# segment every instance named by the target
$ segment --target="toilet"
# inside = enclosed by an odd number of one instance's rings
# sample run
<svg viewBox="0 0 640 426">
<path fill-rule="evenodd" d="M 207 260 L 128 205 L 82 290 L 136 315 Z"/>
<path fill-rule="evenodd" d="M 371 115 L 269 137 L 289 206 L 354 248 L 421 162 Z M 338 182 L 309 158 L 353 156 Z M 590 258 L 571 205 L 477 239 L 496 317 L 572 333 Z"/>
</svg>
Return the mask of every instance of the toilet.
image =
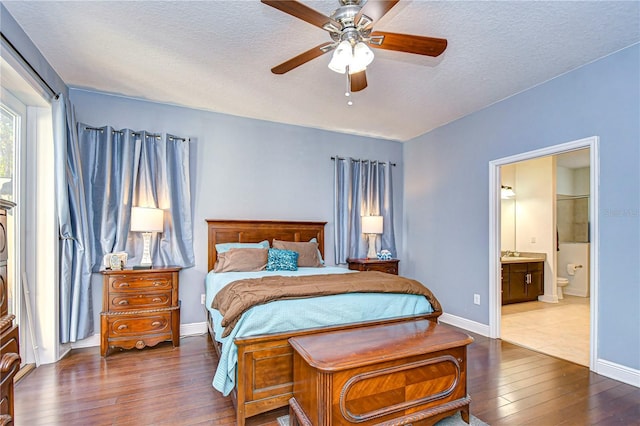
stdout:
<svg viewBox="0 0 640 426">
<path fill-rule="evenodd" d="M 569 280 L 566 278 L 561 277 L 557 277 L 556 281 L 557 285 L 557 296 L 559 300 L 564 298 L 563 297 L 563 287 L 565 287 L 569 284 Z"/>
</svg>

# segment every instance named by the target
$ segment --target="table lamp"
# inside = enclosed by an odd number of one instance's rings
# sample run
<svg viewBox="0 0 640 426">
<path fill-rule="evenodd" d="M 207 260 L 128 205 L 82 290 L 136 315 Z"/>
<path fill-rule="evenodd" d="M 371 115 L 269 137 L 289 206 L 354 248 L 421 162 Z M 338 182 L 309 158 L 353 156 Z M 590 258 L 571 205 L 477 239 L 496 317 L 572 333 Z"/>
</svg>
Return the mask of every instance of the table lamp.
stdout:
<svg viewBox="0 0 640 426">
<path fill-rule="evenodd" d="M 132 267 L 135 269 L 152 269 L 152 263 L 150 250 L 151 242 L 151 237 L 153 232 L 163 232 L 164 216 L 163 218 L 164 213 L 163 209 L 142 207 L 133 207 L 131 213 L 131 221 L 130 230 L 133 232 L 141 232 L 143 236 L 144 247 L 143 252 L 143 256 L 139 265 Z"/>
<path fill-rule="evenodd" d="M 377 234 L 383 234 L 383 216 L 362 216 L 362 233 L 367 234 L 368 238 L 368 248 L 367 259 L 377 259 L 376 248 L 376 240 Z"/>
</svg>

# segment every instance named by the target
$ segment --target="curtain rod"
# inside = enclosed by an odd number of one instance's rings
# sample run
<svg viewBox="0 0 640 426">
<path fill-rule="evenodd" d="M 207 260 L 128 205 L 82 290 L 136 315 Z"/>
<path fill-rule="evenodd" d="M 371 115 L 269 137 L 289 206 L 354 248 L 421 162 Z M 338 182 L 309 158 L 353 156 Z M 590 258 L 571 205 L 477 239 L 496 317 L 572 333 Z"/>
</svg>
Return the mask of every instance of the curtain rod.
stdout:
<svg viewBox="0 0 640 426">
<path fill-rule="evenodd" d="M 364 162 L 377 161 L 375 160 L 369 160 L 353 159 L 354 158 L 350 159 L 353 161 L 360 162 Z M 331 157 L 331 160 L 335 161 L 336 159 L 339 160 L 344 160 L 347 158 L 339 157 Z M 389 162 L 390 165 L 395 167 L 397 163 L 393 163 Z M 385 162 L 380 162 L 383 163 Z"/>
<path fill-rule="evenodd" d="M 57 95 L 56 91 L 55 91 L 29 62 L 7 38 L 1 31 L 0 33 L 2 40 L 13 52 L 33 74 L 40 82 L 43 86 L 43 88 L 47 90 L 52 97 L 56 97 Z"/>
<path fill-rule="evenodd" d="M 188 138 L 184 138 L 172 136 L 169 136 L 170 139 L 185 141 L 190 141 L 190 139 Z M 105 130 L 102 128 L 89 127 L 85 127 L 85 130 L 88 130 L 99 131 L 101 132 Z M 154 137 L 158 139 L 161 139 L 162 134 L 157 134 L 147 133 L 147 136 L 152 137 Z M 124 131 L 112 130 L 112 133 L 124 134 Z M 132 132 L 132 135 L 137 136 L 141 136 L 142 134 L 143 133 Z"/>
</svg>

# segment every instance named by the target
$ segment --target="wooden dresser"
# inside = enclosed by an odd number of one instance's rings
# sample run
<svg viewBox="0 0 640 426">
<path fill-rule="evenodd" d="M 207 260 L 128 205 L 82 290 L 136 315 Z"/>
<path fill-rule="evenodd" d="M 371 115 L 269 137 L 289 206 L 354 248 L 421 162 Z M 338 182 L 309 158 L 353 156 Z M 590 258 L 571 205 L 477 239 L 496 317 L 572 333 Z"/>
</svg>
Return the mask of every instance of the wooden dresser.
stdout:
<svg viewBox="0 0 640 426">
<path fill-rule="evenodd" d="M 179 273 L 181 267 L 168 267 L 140 270 L 103 270 L 103 310 L 101 314 L 101 355 L 106 357 L 111 346 L 129 349 L 135 348 L 141 349 L 147 346 L 154 346 L 163 341 L 171 340 L 175 348 L 179 346 L 180 328 Z"/>
<path fill-rule="evenodd" d="M 467 345 L 474 341 L 471 337 L 451 327 L 426 320 L 416 320 L 309 335 L 288 339 L 294 350 L 293 397 L 290 401 L 290 414 L 293 424 L 321 426 L 338 425 L 368 425 L 433 424 L 438 420 L 461 411 L 463 419 L 468 423 L 470 399 L 467 394 L 466 373 Z"/>
<path fill-rule="evenodd" d="M 19 355 L 19 341 L 18 326 L 14 324 L 15 315 L 9 314 L 8 297 L 9 282 L 8 267 L 7 215 L 8 210 L 16 205 L 4 200 L 0 200 L 0 352 L 1 356 L 0 363 L 1 374 L 0 383 L 0 419 L 3 424 L 12 424 L 14 415 L 13 408 L 13 397 L 14 377 L 20 367 L 21 359 Z"/>
<path fill-rule="evenodd" d="M 348 265 L 349 270 L 368 271 L 378 271 L 398 275 L 399 271 L 398 265 L 399 261 L 398 259 L 381 260 L 375 259 L 347 259 Z"/>
</svg>

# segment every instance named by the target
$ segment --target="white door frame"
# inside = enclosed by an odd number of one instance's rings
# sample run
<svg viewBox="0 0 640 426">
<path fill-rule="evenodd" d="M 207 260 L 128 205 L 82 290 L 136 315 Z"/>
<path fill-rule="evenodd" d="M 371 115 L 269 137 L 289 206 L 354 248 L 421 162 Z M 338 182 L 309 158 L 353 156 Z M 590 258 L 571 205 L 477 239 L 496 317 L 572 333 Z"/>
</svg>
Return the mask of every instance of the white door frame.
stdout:
<svg viewBox="0 0 640 426">
<path fill-rule="evenodd" d="M 599 257 L 598 253 L 599 241 L 598 201 L 599 175 L 599 137 L 594 136 L 495 160 L 489 162 L 489 235 L 489 338 L 501 338 L 501 304 L 499 288 L 501 288 L 500 273 L 500 187 L 501 183 L 500 174 L 500 167 L 509 164 L 586 148 L 590 148 L 590 196 L 589 200 L 590 218 L 590 323 L 590 370 L 595 371 L 596 365 L 598 326 L 598 311 Z"/>
</svg>

